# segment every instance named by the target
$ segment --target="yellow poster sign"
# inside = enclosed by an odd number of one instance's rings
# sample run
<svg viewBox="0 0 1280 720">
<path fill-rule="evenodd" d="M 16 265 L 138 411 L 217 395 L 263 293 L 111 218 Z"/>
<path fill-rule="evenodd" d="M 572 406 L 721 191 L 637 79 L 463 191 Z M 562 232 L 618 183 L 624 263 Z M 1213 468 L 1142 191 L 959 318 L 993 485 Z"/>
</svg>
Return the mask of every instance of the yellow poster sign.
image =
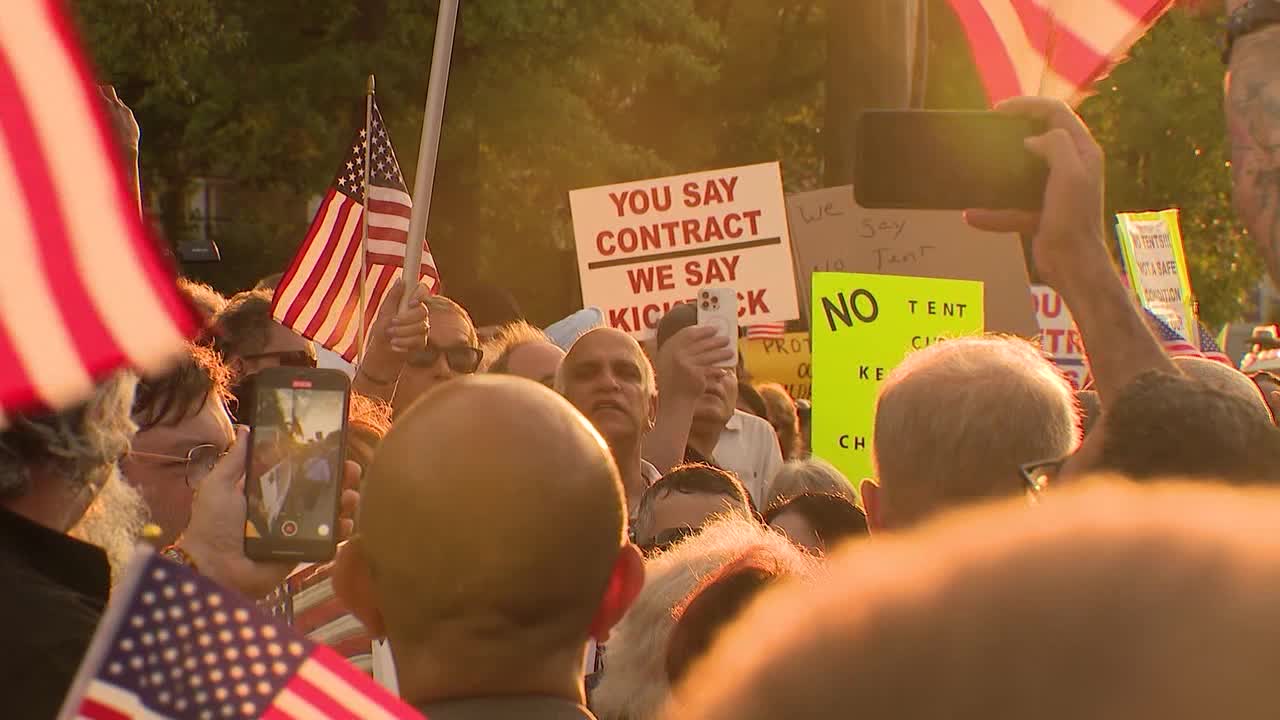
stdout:
<svg viewBox="0 0 1280 720">
<path fill-rule="evenodd" d="M 1199 346 L 1198 323 L 1180 231 L 1177 208 L 1158 212 L 1117 213 L 1117 234 L 1120 240 L 1127 273 L 1139 301 L 1194 346 Z"/>
<path fill-rule="evenodd" d="M 809 334 L 804 332 L 785 333 L 781 338 L 761 338 L 740 340 L 740 352 L 753 383 L 778 383 L 785 387 L 794 399 L 811 399 L 811 355 Z"/>
<path fill-rule="evenodd" d="M 857 487 L 861 479 L 873 477 L 872 450 L 875 403 L 882 382 L 909 353 L 945 339 L 984 332 L 983 283 L 976 281 L 849 273 L 814 273 L 812 277 L 812 369 L 813 412 L 812 453 L 834 464 Z"/>
</svg>

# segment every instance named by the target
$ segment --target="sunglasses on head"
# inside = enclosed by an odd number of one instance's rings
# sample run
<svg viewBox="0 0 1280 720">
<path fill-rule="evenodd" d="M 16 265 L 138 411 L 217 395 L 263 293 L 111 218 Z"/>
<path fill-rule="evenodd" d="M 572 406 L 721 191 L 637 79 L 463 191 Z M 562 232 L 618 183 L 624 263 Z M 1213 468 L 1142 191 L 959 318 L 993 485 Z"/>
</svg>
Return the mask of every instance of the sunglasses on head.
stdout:
<svg viewBox="0 0 1280 720">
<path fill-rule="evenodd" d="M 410 352 L 405 360 L 409 366 L 417 368 L 427 368 L 435 365 L 439 358 L 443 355 L 448 366 L 456 372 L 468 374 L 476 372 L 482 357 L 482 353 L 480 349 L 467 346 L 455 346 L 442 348 L 427 342 L 425 348 Z"/>
<path fill-rule="evenodd" d="M 281 367 L 300 367 L 315 368 L 317 364 L 317 357 L 304 350 L 283 352 L 269 352 L 242 356 L 244 360 L 257 360 L 267 358 L 275 358 Z"/>
</svg>

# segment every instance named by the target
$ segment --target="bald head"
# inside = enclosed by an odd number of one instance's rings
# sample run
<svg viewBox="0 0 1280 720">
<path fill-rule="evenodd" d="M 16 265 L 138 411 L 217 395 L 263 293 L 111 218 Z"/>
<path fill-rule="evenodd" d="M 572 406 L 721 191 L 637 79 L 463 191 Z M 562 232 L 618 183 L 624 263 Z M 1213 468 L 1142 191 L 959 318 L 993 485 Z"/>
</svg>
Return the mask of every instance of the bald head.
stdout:
<svg viewBox="0 0 1280 720">
<path fill-rule="evenodd" d="M 1276 713 L 1275 677 L 1280 671 L 1280 626 L 1273 615 L 1280 598 L 1280 542 L 1273 528 L 1280 504 L 1276 492 L 1234 492 L 1216 487 L 1116 485 L 1063 490 L 1032 511 L 1020 499 L 963 513 L 895 537 L 849 546 L 828 560 L 830 574 L 821 591 L 787 589 L 759 601 L 718 642 L 706 664 L 697 667 L 679 694 L 684 705 L 670 715 L 688 720 L 829 717 L 831 707 L 868 720 L 1031 718 L 1050 720 L 1073 718 L 1269 718 Z"/>
<path fill-rule="evenodd" d="M 398 663 L 402 653 L 431 651 L 456 663 L 484 663 L 496 673 L 553 653 L 581 652 L 625 540 L 624 497 L 615 465 L 599 436 L 585 419 L 557 394 L 531 381 L 505 376 L 466 376 L 437 388 L 400 418 L 380 446 L 363 486 L 360 520 L 361 549 Z"/>
</svg>

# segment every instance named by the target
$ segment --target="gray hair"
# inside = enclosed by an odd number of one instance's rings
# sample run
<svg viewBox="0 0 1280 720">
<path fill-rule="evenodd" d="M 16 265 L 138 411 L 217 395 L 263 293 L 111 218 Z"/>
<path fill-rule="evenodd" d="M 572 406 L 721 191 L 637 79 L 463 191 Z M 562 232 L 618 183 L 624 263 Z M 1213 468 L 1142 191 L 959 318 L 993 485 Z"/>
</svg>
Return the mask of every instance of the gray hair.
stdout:
<svg viewBox="0 0 1280 720">
<path fill-rule="evenodd" d="M 12 417 L 10 426 L 0 433 L 0 501 L 17 499 L 30 492 L 34 469 L 41 469 L 66 480 L 70 489 L 100 484 L 100 478 L 128 451 L 136 426 L 130 416 L 137 379 L 134 374 L 121 372 L 98 384 L 87 402 L 60 412 Z"/>
<path fill-rule="evenodd" d="M 829 494 L 843 497 L 856 505 L 858 500 L 851 483 L 839 470 L 826 461 L 816 457 L 803 460 L 788 461 L 779 469 L 770 482 L 760 507 L 762 511 L 769 508 L 775 504 L 803 494 Z"/>
<path fill-rule="evenodd" d="M 523 320 L 519 320 L 503 326 L 493 338 L 483 346 L 483 360 L 479 371 L 488 373 L 507 374 L 511 356 L 516 349 L 528 344 L 541 342 L 553 345 L 546 333 Z"/>
<path fill-rule="evenodd" d="M 1069 454 L 1079 444 L 1079 413 L 1069 381 L 1031 343 L 1014 337 L 991 335 L 947 340 L 909 355 L 885 380 L 876 403 L 873 454 L 878 479 L 882 487 L 882 522 L 897 527 L 914 523 L 937 510 L 975 500 L 1019 493 L 1023 486 L 1020 465 Z"/>
<path fill-rule="evenodd" d="M 1224 394 L 1236 396 L 1249 403 L 1253 416 L 1274 423 L 1270 408 L 1262 391 L 1247 375 L 1223 363 L 1197 357 L 1180 356 L 1173 358 L 1174 363 L 1185 376 L 1201 382 L 1210 388 Z"/>
<path fill-rule="evenodd" d="M 645 584 L 632 606 L 613 632 L 609 642 L 604 677 L 592 696 L 592 709 L 601 720 L 650 720 L 657 717 L 670 692 L 665 666 L 668 640 L 675 623 L 673 612 L 705 579 L 754 548 L 765 548 L 775 557 L 787 559 L 802 577 L 818 573 L 819 563 L 780 534 L 755 521 L 735 516 L 727 516 L 705 526 L 698 534 L 689 537 L 647 562 Z"/>
</svg>

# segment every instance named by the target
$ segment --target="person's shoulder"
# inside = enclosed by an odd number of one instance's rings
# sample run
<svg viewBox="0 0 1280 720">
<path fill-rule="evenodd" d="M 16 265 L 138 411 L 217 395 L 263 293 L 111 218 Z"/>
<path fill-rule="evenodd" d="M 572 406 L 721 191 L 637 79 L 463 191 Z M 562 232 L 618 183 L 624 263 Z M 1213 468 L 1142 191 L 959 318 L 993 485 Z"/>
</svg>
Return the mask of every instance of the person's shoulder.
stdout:
<svg viewBox="0 0 1280 720">
<path fill-rule="evenodd" d="M 737 422 L 741 430 L 745 433 L 755 435 L 764 433 L 773 434 L 774 432 L 773 426 L 767 421 L 755 415 L 739 410 L 735 410 L 733 421 Z"/>
</svg>

